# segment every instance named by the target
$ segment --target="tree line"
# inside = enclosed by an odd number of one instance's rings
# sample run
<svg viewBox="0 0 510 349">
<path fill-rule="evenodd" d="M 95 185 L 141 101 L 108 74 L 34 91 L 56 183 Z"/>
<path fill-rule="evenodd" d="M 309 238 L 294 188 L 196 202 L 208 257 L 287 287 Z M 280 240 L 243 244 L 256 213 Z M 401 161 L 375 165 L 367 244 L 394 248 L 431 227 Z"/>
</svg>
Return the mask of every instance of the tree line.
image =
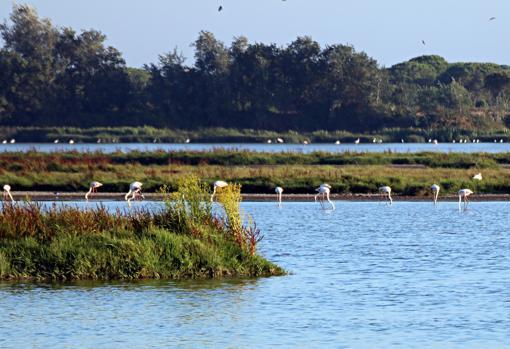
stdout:
<svg viewBox="0 0 510 349">
<path fill-rule="evenodd" d="M 421 56 L 388 68 L 380 66 L 374 59 L 350 46 L 337 44 L 322 47 L 310 37 L 299 37 L 286 46 L 250 42 L 244 37 L 235 37 L 228 47 L 210 32 L 202 31 L 194 43 L 194 62 L 190 65 L 176 49 L 161 55 L 156 63 L 147 64 L 142 68 L 129 68 L 118 50 L 105 44 L 105 35 L 95 30 L 76 31 L 71 28 L 54 27 L 49 19 L 40 18 L 32 6 L 15 5 L 8 21 L 0 25 L 3 45 L 0 49 L 0 126 L 149 126 L 188 129 L 212 127 L 245 128 L 282 131 L 289 130 L 305 131 L 326 130 L 370 131 L 390 127 L 431 129 L 449 127 L 463 129 L 500 129 L 510 122 L 510 66 L 487 63 L 449 63 L 442 57 L 433 55 Z"/>
</svg>

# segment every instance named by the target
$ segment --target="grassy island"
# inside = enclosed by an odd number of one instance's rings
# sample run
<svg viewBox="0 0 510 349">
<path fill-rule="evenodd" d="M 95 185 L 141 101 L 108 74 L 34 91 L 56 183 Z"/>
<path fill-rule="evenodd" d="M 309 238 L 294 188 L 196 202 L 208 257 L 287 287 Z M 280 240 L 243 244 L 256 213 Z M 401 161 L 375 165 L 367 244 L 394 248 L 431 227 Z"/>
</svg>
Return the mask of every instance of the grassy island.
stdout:
<svg viewBox="0 0 510 349">
<path fill-rule="evenodd" d="M 200 278 L 230 276 L 267 276 L 285 274 L 282 269 L 256 254 L 256 245 L 262 236 L 254 223 L 243 225 L 239 208 L 240 196 L 240 185 L 231 185 L 219 191 L 217 198 L 223 209 L 223 215 L 214 215 L 210 201 L 208 187 L 192 176 L 179 182 L 179 190 L 171 195 L 167 195 L 166 208 L 159 211 L 135 210 L 109 212 L 101 205 L 93 209 L 83 210 L 70 206 L 45 208 L 33 203 L 5 204 L 0 210 L 0 279 L 123 279 L 146 278 Z"/>
</svg>

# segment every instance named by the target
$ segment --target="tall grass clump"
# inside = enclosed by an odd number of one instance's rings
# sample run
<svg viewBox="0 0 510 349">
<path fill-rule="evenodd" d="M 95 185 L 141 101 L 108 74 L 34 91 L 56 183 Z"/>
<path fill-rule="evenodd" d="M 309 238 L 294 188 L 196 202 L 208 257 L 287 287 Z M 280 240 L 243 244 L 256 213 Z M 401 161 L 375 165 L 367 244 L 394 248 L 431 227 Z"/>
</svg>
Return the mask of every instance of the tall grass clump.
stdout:
<svg viewBox="0 0 510 349">
<path fill-rule="evenodd" d="M 196 278 L 230 276 L 258 276 L 281 275 L 285 271 L 255 253 L 257 243 L 260 239 L 260 233 L 254 224 L 243 226 L 239 209 L 240 187 L 232 186 L 234 195 L 221 196 L 221 205 L 226 208 L 222 214 L 215 214 L 209 199 L 210 194 L 207 186 L 195 177 L 191 176 L 179 180 L 179 191 L 166 195 L 166 208 L 155 211 L 141 209 L 110 212 L 102 206 L 82 210 L 75 207 L 54 205 L 48 208 L 31 202 L 4 204 L 0 210 L 0 279 L 18 278 L 41 279 L 97 279 L 150 278 Z"/>
</svg>

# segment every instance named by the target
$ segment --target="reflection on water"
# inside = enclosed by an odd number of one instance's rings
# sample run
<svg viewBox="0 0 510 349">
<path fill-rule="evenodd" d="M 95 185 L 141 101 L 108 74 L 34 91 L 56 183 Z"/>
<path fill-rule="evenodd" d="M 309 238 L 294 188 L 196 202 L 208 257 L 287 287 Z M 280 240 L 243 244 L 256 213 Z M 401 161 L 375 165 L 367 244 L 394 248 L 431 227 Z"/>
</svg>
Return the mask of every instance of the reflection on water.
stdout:
<svg viewBox="0 0 510 349">
<path fill-rule="evenodd" d="M 261 152 L 294 152 L 307 153 L 319 151 L 339 153 L 344 152 L 393 152 L 404 153 L 427 152 L 461 152 L 465 153 L 480 152 L 498 153 L 510 151 L 510 143 L 441 143 L 437 144 L 429 143 L 388 143 L 376 144 L 370 143 L 362 144 L 347 143 L 338 145 L 334 144 L 321 143 L 305 145 L 301 144 L 278 144 L 256 143 L 195 143 L 185 144 L 167 143 L 163 144 L 143 143 L 127 143 L 105 144 L 88 143 L 80 144 L 55 144 L 33 143 L 17 143 L 13 144 L 0 144 L 0 152 L 11 151 L 19 151 L 26 152 L 30 150 L 36 150 L 42 152 L 69 151 L 90 152 L 101 151 L 106 153 L 136 151 L 153 151 L 157 150 L 170 151 L 184 150 L 199 151 L 221 149 L 245 150 Z"/>
<path fill-rule="evenodd" d="M 457 203 L 441 202 L 436 206 L 428 202 L 397 202 L 392 206 L 369 202 L 337 202 L 335 211 L 323 212 L 316 203 L 284 203 L 280 210 L 275 203 L 243 203 L 243 208 L 254 217 L 265 236 L 260 245 L 260 253 L 290 271 L 288 276 L 255 279 L 190 280 L 182 281 L 148 280 L 128 282 L 96 282 L 82 281 L 62 284 L 0 282 L 0 306 L 2 313 L 0 324 L 0 348 L 45 347 L 77 347 L 103 348 L 124 347 L 313 347 L 394 347 L 413 348 L 436 347 L 481 348 L 510 346 L 510 269 L 509 202 L 472 202 L 466 211 L 459 212 Z"/>
</svg>

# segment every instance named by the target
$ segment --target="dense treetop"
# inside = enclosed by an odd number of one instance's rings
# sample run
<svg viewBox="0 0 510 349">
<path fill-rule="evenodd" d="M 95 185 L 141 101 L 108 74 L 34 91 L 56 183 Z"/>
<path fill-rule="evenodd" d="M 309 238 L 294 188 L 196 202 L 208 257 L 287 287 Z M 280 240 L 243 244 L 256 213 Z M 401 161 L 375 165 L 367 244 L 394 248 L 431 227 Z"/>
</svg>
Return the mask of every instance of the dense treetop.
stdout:
<svg viewBox="0 0 510 349">
<path fill-rule="evenodd" d="M 220 127 L 310 131 L 319 129 L 360 131 L 377 130 L 385 127 L 424 128 L 452 127 L 467 129 L 500 129 L 507 125 L 510 103 L 510 67 L 488 63 L 449 63 L 439 55 L 420 56 L 387 68 L 379 66 L 375 60 L 347 45 L 336 44 L 322 47 L 310 37 L 299 37 L 284 48 L 274 44 L 250 43 L 246 37 L 235 37 L 229 47 L 217 40 L 211 32 L 201 31 L 194 44 L 195 54 L 193 65 L 187 64 L 185 58 L 175 49 L 160 56 L 157 62 L 148 64 L 141 69 L 127 67 L 119 51 L 105 44 L 105 35 L 95 30 L 77 32 L 70 28 L 57 28 L 47 19 L 41 19 L 31 6 L 15 5 L 9 21 L 0 25 L 0 33 L 4 43 L 0 50 L 0 123 L 4 125 L 75 126 L 119 126 L 150 125 L 158 127 L 185 128 Z"/>
</svg>

